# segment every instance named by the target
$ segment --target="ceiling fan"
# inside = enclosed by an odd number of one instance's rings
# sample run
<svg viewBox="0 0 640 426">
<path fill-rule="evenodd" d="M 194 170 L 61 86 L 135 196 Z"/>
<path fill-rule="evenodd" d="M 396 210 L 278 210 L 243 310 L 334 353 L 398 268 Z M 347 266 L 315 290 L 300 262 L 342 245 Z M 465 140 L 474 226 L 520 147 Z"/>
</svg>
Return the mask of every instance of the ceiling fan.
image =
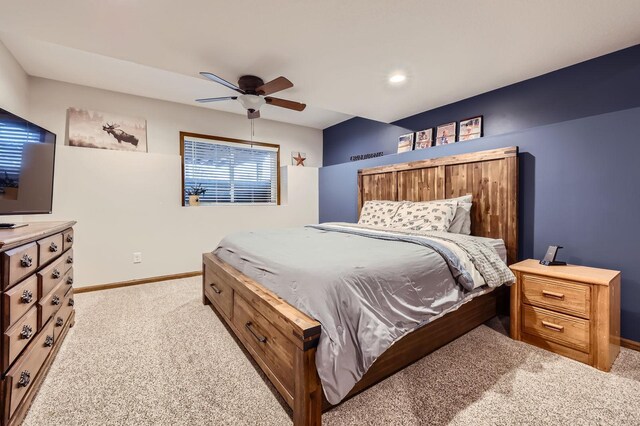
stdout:
<svg viewBox="0 0 640 426">
<path fill-rule="evenodd" d="M 197 102 L 204 103 L 231 100 L 238 100 L 243 107 L 247 110 L 247 115 L 249 119 L 260 118 L 260 108 L 265 104 L 298 111 L 302 111 L 306 108 L 305 104 L 283 99 L 267 96 L 294 86 L 287 78 L 281 76 L 265 84 L 262 79 L 258 77 L 250 75 L 246 75 L 239 78 L 238 85 L 229 82 L 209 72 L 200 72 L 201 75 L 213 81 L 240 93 L 240 95 L 236 96 L 196 99 Z"/>
</svg>

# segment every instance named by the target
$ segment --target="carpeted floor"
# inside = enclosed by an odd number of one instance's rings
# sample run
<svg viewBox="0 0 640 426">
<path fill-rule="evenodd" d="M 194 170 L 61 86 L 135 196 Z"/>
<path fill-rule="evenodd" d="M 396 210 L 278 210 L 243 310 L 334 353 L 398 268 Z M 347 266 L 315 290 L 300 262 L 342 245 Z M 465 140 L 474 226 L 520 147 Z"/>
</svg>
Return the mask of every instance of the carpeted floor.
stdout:
<svg viewBox="0 0 640 426">
<path fill-rule="evenodd" d="M 209 308 L 201 304 L 200 277 L 76 295 L 76 325 L 70 332 L 25 421 L 25 426 L 44 425 L 291 425 L 290 412 Z M 323 415 L 323 424 L 330 425 L 524 425 L 592 424 L 597 425 L 640 425 L 640 353 L 623 349 L 611 373 L 603 373 L 584 365 L 510 339 L 489 327 L 481 326 L 415 364 Z M 500 329 L 497 320 L 491 327 Z"/>
</svg>

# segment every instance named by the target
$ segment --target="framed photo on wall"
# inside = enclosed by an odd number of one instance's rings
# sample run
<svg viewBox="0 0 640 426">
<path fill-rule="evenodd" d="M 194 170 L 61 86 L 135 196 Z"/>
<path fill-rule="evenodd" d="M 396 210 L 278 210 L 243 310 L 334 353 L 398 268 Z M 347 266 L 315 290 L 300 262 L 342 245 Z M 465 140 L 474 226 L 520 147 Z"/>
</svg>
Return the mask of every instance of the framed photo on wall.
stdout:
<svg viewBox="0 0 640 426">
<path fill-rule="evenodd" d="M 147 124 L 144 118 L 127 117 L 116 114 L 71 107 L 67 109 L 68 121 L 68 140 L 70 146 L 147 153 Z"/>
<path fill-rule="evenodd" d="M 426 129 L 416 132 L 415 150 L 427 148 L 431 147 L 433 142 L 433 128 Z"/>
<path fill-rule="evenodd" d="M 397 152 L 400 153 L 404 152 L 411 151 L 413 150 L 414 138 L 414 133 L 408 133 L 410 134 L 406 134 L 399 136 L 398 141 L 398 148 Z"/>
<path fill-rule="evenodd" d="M 435 144 L 436 146 L 455 143 L 456 139 L 456 122 L 450 122 L 452 123 L 443 124 L 437 127 L 436 138 Z"/>
<path fill-rule="evenodd" d="M 483 116 L 478 116 L 474 117 L 460 121 L 459 132 L 460 132 L 459 141 L 466 141 L 482 137 L 482 126 Z"/>
</svg>

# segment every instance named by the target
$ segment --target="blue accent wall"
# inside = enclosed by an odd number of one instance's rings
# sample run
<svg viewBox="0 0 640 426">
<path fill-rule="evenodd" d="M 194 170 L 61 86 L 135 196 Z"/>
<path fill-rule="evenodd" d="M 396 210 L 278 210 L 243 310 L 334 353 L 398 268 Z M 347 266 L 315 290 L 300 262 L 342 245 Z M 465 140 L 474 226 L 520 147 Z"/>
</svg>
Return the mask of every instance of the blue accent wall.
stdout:
<svg viewBox="0 0 640 426">
<path fill-rule="evenodd" d="M 640 107 L 627 110 L 558 123 L 454 144 L 321 168 L 319 177 L 320 197 L 320 221 L 357 221 L 357 169 L 511 146 L 520 147 L 519 253 L 521 258 L 542 258 L 549 245 L 563 245 L 559 258 L 570 263 L 622 270 L 622 336 L 640 342 L 640 259 L 637 248 L 640 242 L 640 138 L 638 131 L 640 120 Z"/>
<path fill-rule="evenodd" d="M 622 336 L 640 342 L 640 258 L 638 254 L 640 198 L 640 45 L 639 45 L 404 119 L 389 125 L 356 118 L 324 130 L 325 167 L 320 170 L 320 221 L 357 221 L 357 169 L 517 145 L 520 149 L 519 252 L 521 258 L 542 258 L 549 244 L 563 244 L 560 256 L 570 263 L 622 270 Z M 415 131 L 477 115 L 484 115 L 484 138 L 395 155 L 398 136 L 407 128 Z M 349 163 L 349 156 L 381 150 L 391 155 Z"/>
<path fill-rule="evenodd" d="M 350 156 L 368 152 L 383 151 L 387 154 L 395 153 L 397 148 L 397 136 L 405 132 L 404 128 L 416 131 L 479 115 L 484 115 L 484 136 L 491 136 L 574 119 L 632 108 L 640 106 L 640 45 L 632 47 L 489 92 L 396 121 L 390 125 L 361 118 L 350 119 L 324 130 L 324 166 L 348 162 Z"/>
<path fill-rule="evenodd" d="M 323 131 L 323 165 L 329 165 L 347 162 L 351 156 L 380 152 L 385 155 L 396 153 L 398 137 L 414 131 L 409 129 L 359 117 L 355 117 L 340 124 L 328 128 Z"/>
</svg>

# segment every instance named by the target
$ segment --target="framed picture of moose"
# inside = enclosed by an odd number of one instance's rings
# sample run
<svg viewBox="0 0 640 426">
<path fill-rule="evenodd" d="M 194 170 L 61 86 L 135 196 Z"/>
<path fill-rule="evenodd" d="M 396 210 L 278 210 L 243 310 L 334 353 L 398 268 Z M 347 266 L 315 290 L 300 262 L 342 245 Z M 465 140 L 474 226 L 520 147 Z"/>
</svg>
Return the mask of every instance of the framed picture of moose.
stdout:
<svg viewBox="0 0 640 426">
<path fill-rule="evenodd" d="M 68 145 L 82 147 L 140 152 L 147 152 L 147 132 L 146 119 L 125 117 L 115 114 L 70 107 L 68 111 Z"/>
</svg>

